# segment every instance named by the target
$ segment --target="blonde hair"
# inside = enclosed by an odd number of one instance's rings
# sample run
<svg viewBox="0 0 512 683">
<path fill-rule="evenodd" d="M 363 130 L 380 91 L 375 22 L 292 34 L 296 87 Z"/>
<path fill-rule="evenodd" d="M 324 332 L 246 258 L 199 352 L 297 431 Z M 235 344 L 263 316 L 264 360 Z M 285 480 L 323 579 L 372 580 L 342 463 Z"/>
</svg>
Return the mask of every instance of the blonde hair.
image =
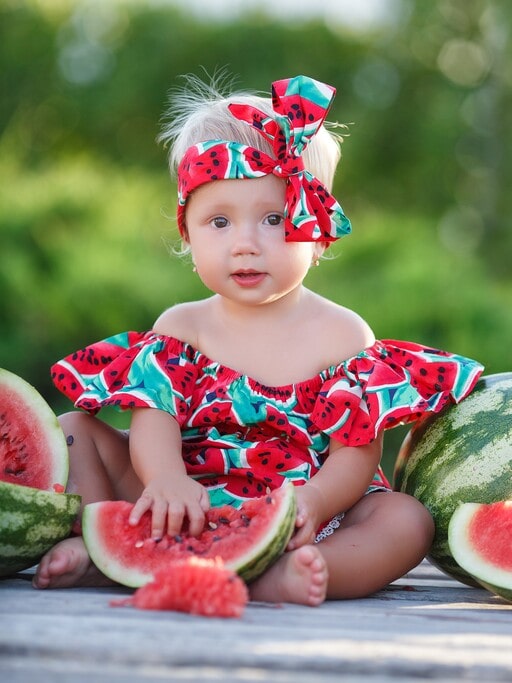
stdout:
<svg viewBox="0 0 512 683">
<path fill-rule="evenodd" d="M 225 71 L 211 77 L 209 84 L 194 75 L 185 75 L 186 83 L 184 88 L 170 93 L 169 107 L 164 117 L 164 123 L 158 141 L 170 148 L 168 157 L 171 174 L 175 175 L 180 162 L 187 149 L 197 143 L 216 139 L 236 142 L 248 145 L 273 156 L 270 144 L 255 128 L 235 118 L 228 110 L 229 103 L 247 104 L 257 107 L 270 116 L 274 115 L 270 96 L 265 97 L 249 91 L 232 91 L 233 79 L 226 76 Z M 340 147 L 342 136 L 329 130 L 323 124 L 302 154 L 305 168 L 315 176 L 331 191 L 337 165 L 341 157 Z"/>
</svg>

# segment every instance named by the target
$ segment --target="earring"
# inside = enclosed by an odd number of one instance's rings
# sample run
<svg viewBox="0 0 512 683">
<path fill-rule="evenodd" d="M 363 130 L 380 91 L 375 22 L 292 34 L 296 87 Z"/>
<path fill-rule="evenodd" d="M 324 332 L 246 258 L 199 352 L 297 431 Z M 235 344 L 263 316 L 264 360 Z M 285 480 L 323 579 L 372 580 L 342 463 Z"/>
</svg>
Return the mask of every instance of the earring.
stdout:
<svg viewBox="0 0 512 683">
<path fill-rule="evenodd" d="M 316 268 L 317 267 L 320 265 L 320 261 L 318 257 L 313 260 L 313 264 Z"/>
</svg>

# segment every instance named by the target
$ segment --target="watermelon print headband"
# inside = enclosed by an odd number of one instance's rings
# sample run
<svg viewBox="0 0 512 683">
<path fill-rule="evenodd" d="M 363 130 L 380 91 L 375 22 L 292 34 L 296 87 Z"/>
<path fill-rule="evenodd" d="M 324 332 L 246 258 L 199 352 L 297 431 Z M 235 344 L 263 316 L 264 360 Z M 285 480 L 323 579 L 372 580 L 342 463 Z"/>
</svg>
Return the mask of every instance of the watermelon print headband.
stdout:
<svg viewBox="0 0 512 683">
<path fill-rule="evenodd" d="M 271 174 L 286 180 L 286 189 L 284 213 L 285 219 L 285 240 L 289 242 L 331 242 L 351 232 L 351 224 L 340 205 L 320 181 L 304 168 L 302 153 L 313 136 L 317 133 L 325 119 L 335 95 L 335 88 L 304 76 L 293 77 L 272 83 L 272 106 L 275 114 L 273 118 L 253 106 L 241 104 L 229 104 L 229 110 L 235 118 L 255 128 L 272 146 L 274 158 L 255 148 L 238 142 L 219 140 L 208 140 L 191 146 L 186 152 L 178 168 L 178 202 L 177 217 L 180 234 L 186 238 L 185 211 L 186 201 L 193 190 L 210 181 L 225 179 L 256 178 Z"/>
</svg>

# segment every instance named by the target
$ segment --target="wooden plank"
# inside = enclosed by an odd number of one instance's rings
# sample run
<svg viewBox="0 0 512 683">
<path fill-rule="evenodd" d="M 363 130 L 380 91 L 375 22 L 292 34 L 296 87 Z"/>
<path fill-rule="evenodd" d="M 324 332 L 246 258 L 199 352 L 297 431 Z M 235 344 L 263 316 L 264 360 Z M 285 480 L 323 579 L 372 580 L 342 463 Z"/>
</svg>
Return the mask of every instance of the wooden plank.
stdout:
<svg viewBox="0 0 512 683">
<path fill-rule="evenodd" d="M 468 587 L 447 578 L 425 562 L 411 574 L 366 600 L 330 601 L 318 608 L 251 603 L 241 619 L 218 620 L 171 612 L 154 612 L 109 607 L 109 600 L 130 593 L 124 587 L 35 591 L 25 576 L 0 581 L 0 679 L 14 683 L 35 680 L 42 683 L 109 681 L 220 681 L 224 683 L 248 681 L 287 681 L 315 683 L 337 681 L 406 682 L 431 679 L 448 682 L 457 680 L 494 682 L 512 680 L 512 606 L 484 590 Z"/>
</svg>

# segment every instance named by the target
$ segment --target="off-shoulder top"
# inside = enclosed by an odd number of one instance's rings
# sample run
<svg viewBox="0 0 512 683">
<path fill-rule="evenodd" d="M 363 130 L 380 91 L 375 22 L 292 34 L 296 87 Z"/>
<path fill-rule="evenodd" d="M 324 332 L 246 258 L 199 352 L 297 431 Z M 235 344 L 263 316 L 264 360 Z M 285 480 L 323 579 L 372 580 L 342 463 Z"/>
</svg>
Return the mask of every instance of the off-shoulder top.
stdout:
<svg viewBox="0 0 512 683">
<path fill-rule="evenodd" d="M 416 420 L 426 413 L 440 411 L 447 403 L 460 401 L 471 391 L 484 368 L 474 360 L 406 341 L 381 340 L 354 356 L 326 369 L 307 380 L 283 386 L 271 387 L 212 360 L 188 343 L 150 331 L 122 333 L 86 347 L 57 362 L 51 369 L 55 385 L 80 408 L 94 414 L 103 406 L 113 405 L 123 409 L 146 407 L 166 411 L 178 421 L 182 433 L 184 461 L 189 474 L 208 488 L 212 505 L 240 505 L 244 499 L 257 496 L 290 480 L 297 485 L 303 484 L 315 474 L 328 456 L 330 438 L 352 447 L 368 444 L 384 429 Z M 379 467 L 368 491 L 390 487 Z"/>
</svg>

